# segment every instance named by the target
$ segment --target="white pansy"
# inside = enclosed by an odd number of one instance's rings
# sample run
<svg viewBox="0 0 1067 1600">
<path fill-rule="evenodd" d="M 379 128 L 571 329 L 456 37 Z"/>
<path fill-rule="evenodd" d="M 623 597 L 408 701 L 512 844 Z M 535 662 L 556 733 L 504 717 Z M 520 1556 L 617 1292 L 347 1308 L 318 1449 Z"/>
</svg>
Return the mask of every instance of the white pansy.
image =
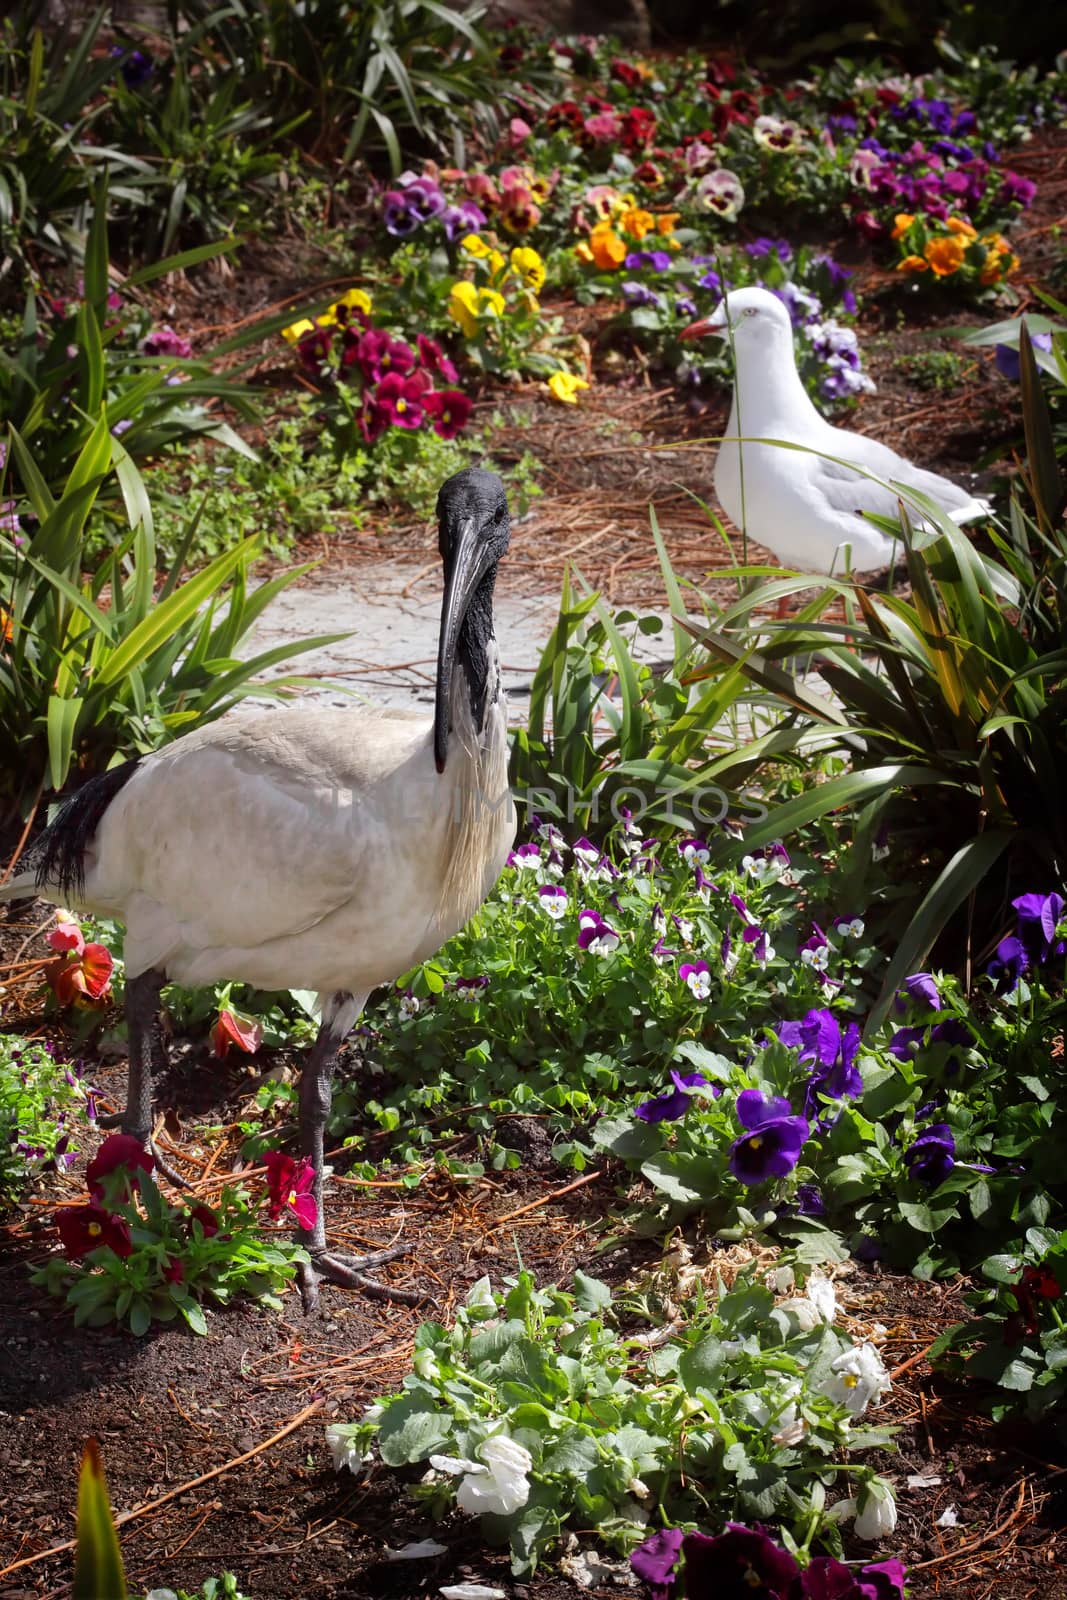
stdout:
<svg viewBox="0 0 1067 1600">
<path fill-rule="evenodd" d="M 420 1000 L 412 994 L 405 994 L 400 998 L 399 1009 L 401 1016 L 406 1019 L 410 1019 L 417 1015 L 420 1009 Z"/>
<path fill-rule="evenodd" d="M 468 1473 L 460 1483 L 457 1493 L 457 1503 L 460 1509 L 476 1514 L 491 1513 L 507 1515 L 527 1504 L 530 1486 L 527 1475 L 532 1467 L 532 1457 L 526 1449 L 508 1436 L 502 1434 L 492 1436 L 480 1445 L 477 1452 L 488 1470 L 484 1473 Z"/>
<path fill-rule="evenodd" d="M 790 1428 L 797 1422 L 796 1401 L 802 1393 L 802 1381 L 798 1378 L 783 1384 L 776 1396 L 758 1395 L 751 1407 L 751 1413 L 755 1421 L 762 1426 L 773 1421 L 778 1428 Z"/>
<path fill-rule="evenodd" d="M 875 1478 L 859 1496 L 860 1507 L 854 1521 L 854 1531 L 859 1538 L 873 1542 L 880 1541 L 893 1533 L 897 1523 L 897 1512 L 895 1498 L 890 1484 L 883 1479 Z"/>
<path fill-rule="evenodd" d="M 630 1479 L 627 1484 L 627 1492 L 639 1499 L 647 1499 L 651 1494 L 651 1489 L 640 1478 L 635 1476 Z"/>
<path fill-rule="evenodd" d="M 358 1473 L 366 1460 L 366 1456 L 356 1443 L 352 1436 L 351 1425 L 342 1424 L 329 1426 L 325 1430 L 325 1441 L 330 1451 L 335 1472 L 345 1468 L 354 1473 Z"/>
<path fill-rule="evenodd" d="M 496 1304 L 492 1290 L 490 1276 L 486 1273 L 473 1284 L 467 1294 L 465 1303 L 468 1309 L 483 1308 L 495 1308 Z"/>
<path fill-rule="evenodd" d="M 809 1275 L 805 1289 L 806 1297 L 810 1301 L 822 1322 L 833 1325 L 838 1315 L 838 1307 L 835 1290 L 832 1282 L 822 1273 L 815 1271 Z"/>
<path fill-rule="evenodd" d="M 435 1454 L 429 1457 L 430 1464 L 436 1471 L 455 1476 L 466 1473 L 479 1474 L 488 1474 L 488 1468 L 483 1464 L 464 1458 Z"/>
<path fill-rule="evenodd" d="M 853 1417 L 861 1415 L 870 1403 L 876 1403 L 891 1386 L 888 1373 L 876 1349 L 868 1342 L 843 1351 L 832 1363 L 830 1378 L 823 1384 L 822 1392 L 846 1408 Z"/>
<path fill-rule="evenodd" d="M 855 917 L 850 920 L 838 924 L 838 931 L 843 937 L 861 938 L 865 931 L 865 924 L 863 918 Z"/>
<path fill-rule="evenodd" d="M 413 1369 L 418 1376 L 426 1380 L 431 1380 L 439 1375 L 440 1369 L 439 1364 L 433 1351 L 428 1348 L 421 1348 L 415 1351 L 412 1361 Z"/>
<path fill-rule="evenodd" d="M 825 971 L 828 965 L 829 953 L 827 945 L 820 945 L 815 947 L 802 949 L 800 953 L 802 963 L 820 972 Z"/>
<path fill-rule="evenodd" d="M 385 1413 L 385 1408 L 381 1403 L 375 1402 L 364 1410 L 361 1421 L 364 1423 L 377 1423 L 382 1419 Z"/>
<path fill-rule="evenodd" d="M 814 1304 L 805 1297 L 792 1297 L 780 1303 L 778 1310 L 788 1316 L 793 1326 L 801 1333 L 811 1332 L 821 1325 L 821 1318 Z"/>
</svg>

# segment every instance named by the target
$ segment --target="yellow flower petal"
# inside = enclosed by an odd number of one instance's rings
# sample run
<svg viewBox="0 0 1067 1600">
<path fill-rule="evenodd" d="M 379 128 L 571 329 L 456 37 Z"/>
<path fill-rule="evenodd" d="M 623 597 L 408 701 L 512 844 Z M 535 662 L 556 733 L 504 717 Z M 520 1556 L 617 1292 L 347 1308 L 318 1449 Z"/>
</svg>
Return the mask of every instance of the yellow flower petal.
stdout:
<svg viewBox="0 0 1067 1600">
<path fill-rule="evenodd" d="M 547 386 L 555 399 L 563 403 L 577 405 L 577 391 L 589 389 L 588 381 L 563 370 L 559 370 L 548 377 Z"/>
<path fill-rule="evenodd" d="M 295 344 L 307 334 L 315 331 L 316 323 L 310 319 L 304 318 L 282 329 L 282 336 L 289 344 Z"/>
<path fill-rule="evenodd" d="M 461 241 L 461 248 L 476 259 L 483 259 L 490 254 L 492 247 L 482 240 L 479 235 L 472 233 L 465 236 Z"/>
</svg>

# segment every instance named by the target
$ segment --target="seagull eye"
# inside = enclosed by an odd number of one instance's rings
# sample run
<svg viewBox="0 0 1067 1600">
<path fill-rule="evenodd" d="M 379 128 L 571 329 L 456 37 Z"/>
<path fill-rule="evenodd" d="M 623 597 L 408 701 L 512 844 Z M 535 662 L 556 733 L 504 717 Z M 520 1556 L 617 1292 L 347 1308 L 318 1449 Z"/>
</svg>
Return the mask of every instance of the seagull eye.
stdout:
<svg viewBox="0 0 1067 1600">
<path fill-rule="evenodd" d="M 754 307 L 747 307 L 744 312 L 744 316 L 751 317 L 758 314 L 758 308 Z"/>
</svg>

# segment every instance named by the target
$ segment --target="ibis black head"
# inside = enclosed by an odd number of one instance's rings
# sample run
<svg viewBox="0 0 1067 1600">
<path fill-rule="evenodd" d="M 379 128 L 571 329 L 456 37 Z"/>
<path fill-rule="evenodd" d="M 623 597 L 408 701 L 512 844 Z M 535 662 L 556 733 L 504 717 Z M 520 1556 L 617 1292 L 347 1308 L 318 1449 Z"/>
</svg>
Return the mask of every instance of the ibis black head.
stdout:
<svg viewBox="0 0 1067 1600">
<path fill-rule="evenodd" d="M 467 468 L 447 480 L 438 495 L 439 547 L 443 563 L 445 583 L 440 634 L 435 709 L 434 751 L 437 770 L 443 772 L 447 754 L 453 668 L 458 658 L 464 669 L 476 725 L 482 727 L 488 690 L 489 642 L 493 635 L 492 599 L 497 565 L 510 543 L 510 521 L 504 484 L 496 474 L 479 468 Z"/>
</svg>

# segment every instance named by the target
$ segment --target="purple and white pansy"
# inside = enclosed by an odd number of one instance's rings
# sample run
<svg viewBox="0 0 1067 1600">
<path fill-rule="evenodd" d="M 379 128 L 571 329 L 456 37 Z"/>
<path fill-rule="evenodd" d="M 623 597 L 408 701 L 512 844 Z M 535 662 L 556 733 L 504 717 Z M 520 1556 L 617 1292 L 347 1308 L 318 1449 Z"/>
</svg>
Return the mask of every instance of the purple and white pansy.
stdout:
<svg viewBox="0 0 1067 1600">
<path fill-rule="evenodd" d="M 565 916 L 568 908 L 569 899 L 566 889 L 560 885 L 547 884 L 540 886 L 538 893 L 538 902 L 541 910 L 554 921 L 559 921 Z"/>
<path fill-rule="evenodd" d="M 605 920 L 598 912 L 592 909 L 584 909 L 579 915 L 578 945 L 580 949 L 592 955 L 601 956 L 610 954 L 618 948 L 620 941 L 620 936 Z"/>
</svg>

